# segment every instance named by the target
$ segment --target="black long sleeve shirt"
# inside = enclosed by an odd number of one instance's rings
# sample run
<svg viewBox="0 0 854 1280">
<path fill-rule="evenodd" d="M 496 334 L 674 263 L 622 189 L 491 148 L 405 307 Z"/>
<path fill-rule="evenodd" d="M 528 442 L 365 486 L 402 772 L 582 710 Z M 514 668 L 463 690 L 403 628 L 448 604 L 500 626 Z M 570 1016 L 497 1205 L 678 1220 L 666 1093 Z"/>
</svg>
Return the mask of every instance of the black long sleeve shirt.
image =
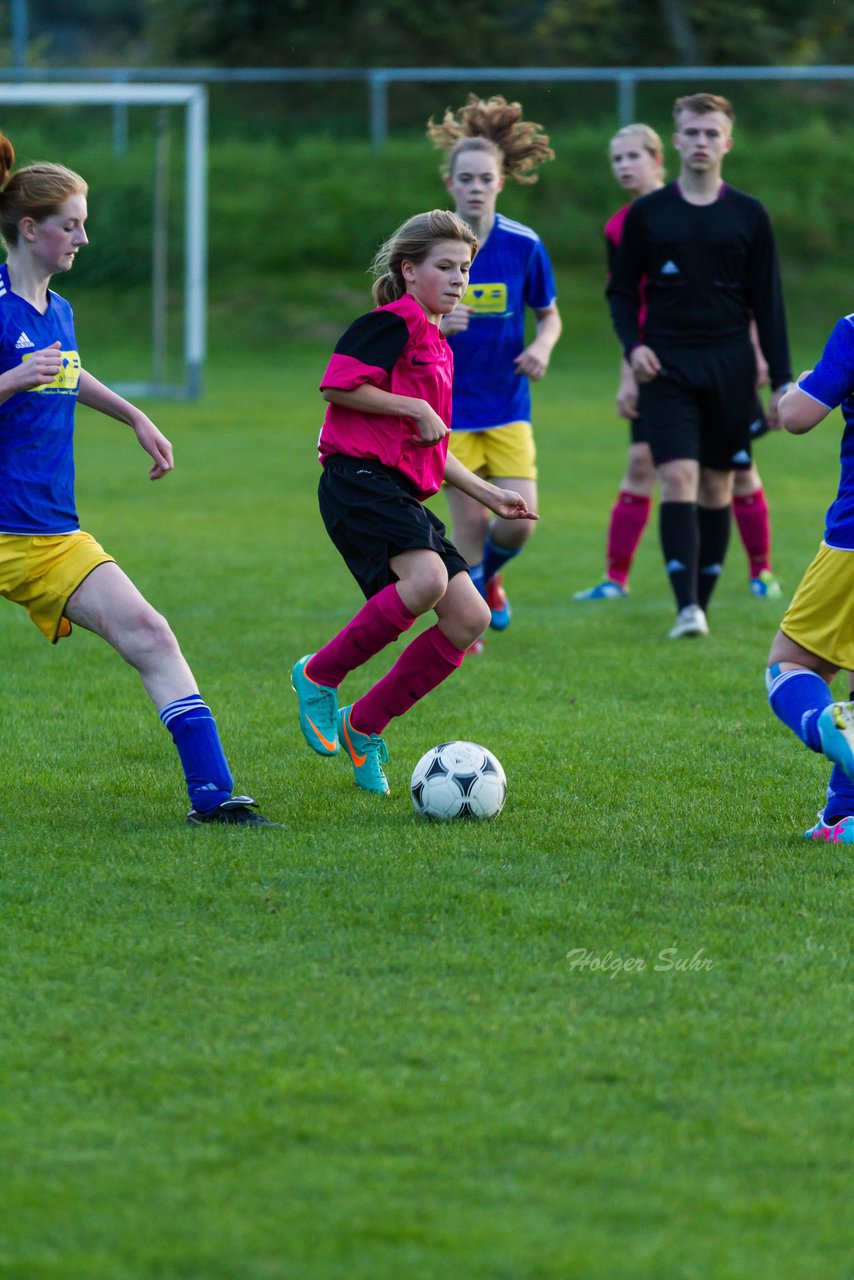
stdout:
<svg viewBox="0 0 854 1280">
<path fill-rule="evenodd" d="M 635 201 L 628 211 L 607 292 L 613 323 L 627 357 L 641 340 L 659 354 L 658 348 L 717 346 L 748 336 L 751 317 L 755 318 L 761 348 L 768 364 L 773 389 L 791 380 L 791 367 L 779 264 L 770 219 L 761 201 L 725 184 L 715 203 L 695 206 L 684 199 L 676 181 Z M 643 279 L 646 310 L 642 339 L 638 324 Z"/>
</svg>

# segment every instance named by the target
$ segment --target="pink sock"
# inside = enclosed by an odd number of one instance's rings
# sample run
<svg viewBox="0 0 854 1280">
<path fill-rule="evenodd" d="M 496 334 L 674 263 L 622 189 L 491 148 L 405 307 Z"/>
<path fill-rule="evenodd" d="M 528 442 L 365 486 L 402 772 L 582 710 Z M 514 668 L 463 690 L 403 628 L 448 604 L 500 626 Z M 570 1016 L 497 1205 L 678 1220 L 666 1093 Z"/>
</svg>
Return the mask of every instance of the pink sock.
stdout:
<svg viewBox="0 0 854 1280">
<path fill-rule="evenodd" d="M 356 616 L 325 646 L 313 655 L 305 671 L 310 679 L 321 685 L 337 688 L 348 673 L 363 664 L 412 626 L 417 616 L 411 612 L 402 600 L 395 584 L 390 584 L 368 600 Z"/>
<path fill-rule="evenodd" d="M 651 498 L 621 490 L 612 509 L 606 553 L 607 577 L 622 586 L 626 585 L 633 560 L 639 543 L 650 516 Z"/>
<path fill-rule="evenodd" d="M 380 734 L 392 718 L 402 715 L 431 690 L 444 681 L 463 661 L 465 653 L 450 642 L 438 626 L 435 625 L 414 639 L 404 650 L 391 670 L 352 706 L 351 718 L 354 725 L 360 732 Z"/>
<path fill-rule="evenodd" d="M 750 577 L 757 577 L 762 571 L 771 571 L 770 551 L 771 539 L 769 509 L 763 488 L 760 488 L 752 494 L 733 498 L 733 510 L 738 528 L 750 565 Z"/>
</svg>

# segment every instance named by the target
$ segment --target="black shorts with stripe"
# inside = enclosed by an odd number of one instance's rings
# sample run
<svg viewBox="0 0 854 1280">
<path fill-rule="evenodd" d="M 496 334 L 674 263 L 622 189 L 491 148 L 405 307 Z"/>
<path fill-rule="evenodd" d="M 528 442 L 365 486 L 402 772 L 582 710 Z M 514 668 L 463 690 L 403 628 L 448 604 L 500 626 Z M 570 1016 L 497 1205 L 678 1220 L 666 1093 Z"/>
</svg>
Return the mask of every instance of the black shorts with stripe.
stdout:
<svg viewBox="0 0 854 1280">
<path fill-rule="evenodd" d="M 756 364 L 752 346 L 746 341 L 724 346 L 657 350 L 662 366 L 661 372 L 650 382 L 640 385 L 638 399 L 639 418 L 632 435 L 635 441 L 649 444 L 656 465 L 676 459 L 693 459 L 709 469 L 722 471 L 747 470 L 751 464 L 751 442 L 762 430 L 762 413 L 755 390 Z"/>
<path fill-rule="evenodd" d="M 335 454 L 325 459 L 318 490 L 320 513 L 330 537 L 365 595 L 368 599 L 397 579 L 389 564 L 391 558 L 407 550 L 428 549 L 439 555 L 446 567 L 449 580 L 457 574 L 468 571 L 467 563 L 447 536 L 443 522 L 414 495 L 411 485 L 401 473 L 375 460 Z"/>
</svg>

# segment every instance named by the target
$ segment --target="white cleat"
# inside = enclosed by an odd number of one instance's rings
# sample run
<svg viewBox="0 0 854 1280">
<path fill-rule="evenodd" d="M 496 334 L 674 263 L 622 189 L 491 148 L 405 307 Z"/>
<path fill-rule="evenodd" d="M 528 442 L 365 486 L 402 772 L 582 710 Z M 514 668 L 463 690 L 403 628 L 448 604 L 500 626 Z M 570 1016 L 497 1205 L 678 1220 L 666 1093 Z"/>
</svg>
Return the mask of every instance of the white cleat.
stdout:
<svg viewBox="0 0 854 1280">
<path fill-rule="evenodd" d="M 704 611 L 697 604 L 690 604 L 678 612 L 675 624 L 669 632 L 669 638 L 685 638 L 706 635 L 710 632 Z"/>
</svg>

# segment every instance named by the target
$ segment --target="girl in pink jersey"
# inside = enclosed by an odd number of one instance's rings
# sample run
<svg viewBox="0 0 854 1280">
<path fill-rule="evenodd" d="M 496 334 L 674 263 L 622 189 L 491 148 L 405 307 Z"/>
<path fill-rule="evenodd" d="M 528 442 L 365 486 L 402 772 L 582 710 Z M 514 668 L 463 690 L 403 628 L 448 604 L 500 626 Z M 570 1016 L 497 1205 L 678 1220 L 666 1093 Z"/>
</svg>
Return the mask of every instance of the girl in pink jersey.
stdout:
<svg viewBox="0 0 854 1280">
<path fill-rule="evenodd" d="M 438 323 L 461 301 L 478 243 L 470 228 L 453 213 L 436 210 L 411 218 L 382 246 L 374 262 L 376 309 L 356 320 L 338 341 L 320 386 L 328 407 L 318 446 L 323 469 L 319 487 L 320 510 L 327 530 L 366 597 L 366 604 L 326 646 L 296 663 L 291 680 L 299 699 L 300 725 L 308 743 L 320 755 L 334 755 L 342 746 L 353 766 L 356 786 L 387 795 L 389 788 L 382 766 L 389 756 L 381 733 L 392 718 L 401 715 L 454 671 L 490 622 L 490 611 L 468 575 L 466 562 L 448 539 L 441 521 L 422 502 L 446 483 L 475 498 L 506 519 L 537 519 L 519 494 L 487 483 L 448 454 L 454 357 Z M 337 689 L 347 674 L 378 653 L 432 608 L 438 622 L 410 643 L 389 672 L 351 706 L 338 707 Z"/>
<path fill-rule="evenodd" d="M 629 576 L 636 551 L 649 519 L 656 477 L 649 445 L 632 439 L 625 472 L 610 517 L 606 551 L 606 570 L 604 579 L 591 588 L 575 593 L 574 600 L 582 601 L 625 598 L 629 593 Z M 756 596 L 779 597 L 782 592 L 771 570 L 769 510 L 758 471 L 754 463 L 747 472 L 735 472 L 733 510 L 748 559 L 751 591 Z M 664 154 L 662 140 L 656 131 L 646 124 L 632 123 L 618 130 L 609 144 L 609 157 L 614 178 L 633 200 L 660 188 L 664 182 Z M 629 363 L 623 358 L 617 398 L 617 413 L 632 424 L 637 418 L 637 383 Z M 630 203 L 616 212 L 604 226 L 608 266 L 611 273 Z M 767 382 L 767 367 L 754 334 L 759 386 Z M 758 435 L 765 426 L 761 407 L 757 404 Z"/>
</svg>

